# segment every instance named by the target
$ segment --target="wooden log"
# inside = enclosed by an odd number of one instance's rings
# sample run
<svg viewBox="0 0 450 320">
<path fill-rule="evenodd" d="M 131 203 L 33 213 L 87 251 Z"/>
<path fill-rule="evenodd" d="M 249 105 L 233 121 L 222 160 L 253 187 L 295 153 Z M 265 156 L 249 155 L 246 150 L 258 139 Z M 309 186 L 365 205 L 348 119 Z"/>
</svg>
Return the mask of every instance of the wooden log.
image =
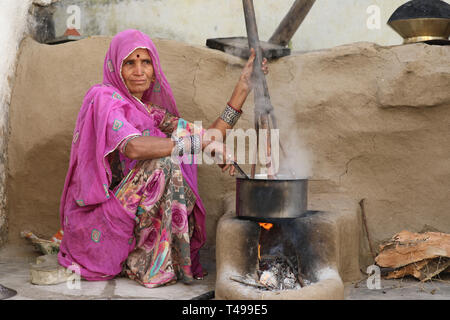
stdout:
<svg viewBox="0 0 450 320">
<path fill-rule="evenodd" d="M 417 233 L 413 233 L 405 230 L 395 235 L 392 240 L 380 246 L 380 252 L 375 260 L 378 266 L 383 267 L 399 268 L 413 263 L 427 259 L 432 259 L 438 257 L 450 257 L 450 234 L 435 232 Z"/>
<path fill-rule="evenodd" d="M 292 38 L 304 20 L 314 4 L 316 0 L 296 0 L 293 5 L 276 30 L 269 40 L 269 42 L 277 45 L 286 46 Z"/>
<path fill-rule="evenodd" d="M 428 264 L 429 260 L 423 260 L 416 263 L 413 263 L 406 266 L 402 267 L 387 274 L 386 279 L 393 279 L 402 278 L 408 275 L 411 275 L 417 278 L 421 277 L 420 276 L 420 271 L 424 266 Z"/>
<path fill-rule="evenodd" d="M 437 275 L 447 269 L 450 265 L 450 258 L 435 258 L 433 259 L 428 259 L 413 263 L 394 271 L 389 273 L 386 277 L 386 279 L 401 278 L 405 276 L 410 275 L 424 282 L 430 280 Z"/>
</svg>

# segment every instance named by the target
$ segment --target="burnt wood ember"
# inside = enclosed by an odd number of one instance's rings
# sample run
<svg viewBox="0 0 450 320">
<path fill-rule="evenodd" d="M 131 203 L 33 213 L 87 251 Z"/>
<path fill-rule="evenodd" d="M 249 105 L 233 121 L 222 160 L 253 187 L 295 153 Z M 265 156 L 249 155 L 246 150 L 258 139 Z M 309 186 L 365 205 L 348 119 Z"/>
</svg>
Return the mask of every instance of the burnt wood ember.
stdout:
<svg viewBox="0 0 450 320">
<path fill-rule="evenodd" d="M 255 287 L 259 289 L 267 289 L 269 290 L 268 286 L 264 285 L 250 276 L 251 275 L 248 275 L 244 276 L 234 276 L 230 277 L 230 281 L 231 280 L 250 286 Z"/>
</svg>

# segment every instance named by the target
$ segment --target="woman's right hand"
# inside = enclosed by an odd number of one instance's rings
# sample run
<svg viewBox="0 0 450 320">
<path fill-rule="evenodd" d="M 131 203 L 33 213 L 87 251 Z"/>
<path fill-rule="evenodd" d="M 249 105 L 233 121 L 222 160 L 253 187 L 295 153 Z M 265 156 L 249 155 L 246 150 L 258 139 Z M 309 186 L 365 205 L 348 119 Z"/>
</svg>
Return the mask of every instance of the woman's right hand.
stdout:
<svg viewBox="0 0 450 320">
<path fill-rule="evenodd" d="M 251 52 L 250 56 L 242 71 L 229 102 L 235 108 L 240 110 L 252 88 L 252 76 L 254 68 L 254 62 L 256 58 L 256 52 L 252 47 L 250 51 Z M 269 72 L 267 64 L 267 60 L 265 57 L 262 62 L 261 69 L 266 76 Z"/>
<path fill-rule="evenodd" d="M 234 176 L 236 170 L 232 162 L 236 160 L 231 150 L 227 150 L 227 146 L 223 143 L 218 141 L 211 141 L 206 146 L 203 151 L 207 153 L 207 155 L 214 159 L 214 160 L 222 170 L 223 173 L 229 170 L 230 176 Z"/>
</svg>

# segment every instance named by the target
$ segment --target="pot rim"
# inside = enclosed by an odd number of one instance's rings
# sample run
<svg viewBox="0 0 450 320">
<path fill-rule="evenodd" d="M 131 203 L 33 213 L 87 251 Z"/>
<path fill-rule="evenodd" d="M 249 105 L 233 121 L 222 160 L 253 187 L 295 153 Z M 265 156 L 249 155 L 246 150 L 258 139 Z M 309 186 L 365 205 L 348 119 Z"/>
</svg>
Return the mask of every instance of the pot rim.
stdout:
<svg viewBox="0 0 450 320">
<path fill-rule="evenodd" d="M 294 178 L 268 179 L 261 178 L 263 177 L 267 177 L 267 175 L 265 174 L 257 174 L 256 173 L 255 178 L 251 178 L 241 177 L 240 176 L 236 177 L 237 180 L 250 181 L 262 181 L 281 182 L 293 181 L 298 182 L 305 181 L 309 181 L 309 179 L 308 177 L 302 178 Z M 281 177 L 287 177 L 287 175 L 281 175 Z"/>
</svg>

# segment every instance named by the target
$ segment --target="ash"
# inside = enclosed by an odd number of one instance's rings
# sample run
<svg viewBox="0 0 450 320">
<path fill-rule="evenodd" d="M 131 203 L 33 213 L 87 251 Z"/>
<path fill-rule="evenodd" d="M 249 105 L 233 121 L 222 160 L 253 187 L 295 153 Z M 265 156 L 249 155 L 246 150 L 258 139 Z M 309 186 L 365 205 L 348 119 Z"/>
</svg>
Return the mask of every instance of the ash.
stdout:
<svg viewBox="0 0 450 320">
<path fill-rule="evenodd" d="M 259 265 L 259 269 L 257 272 L 259 279 L 259 283 L 267 290 L 272 290 L 274 291 L 279 290 L 300 289 L 306 285 L 310 284 L 309 280 L 304 279 L 302 275 L 299 272 L 297 257 L 287 257 L 282 255 L 270 256 L 262 256 Z"/>
</svg>

